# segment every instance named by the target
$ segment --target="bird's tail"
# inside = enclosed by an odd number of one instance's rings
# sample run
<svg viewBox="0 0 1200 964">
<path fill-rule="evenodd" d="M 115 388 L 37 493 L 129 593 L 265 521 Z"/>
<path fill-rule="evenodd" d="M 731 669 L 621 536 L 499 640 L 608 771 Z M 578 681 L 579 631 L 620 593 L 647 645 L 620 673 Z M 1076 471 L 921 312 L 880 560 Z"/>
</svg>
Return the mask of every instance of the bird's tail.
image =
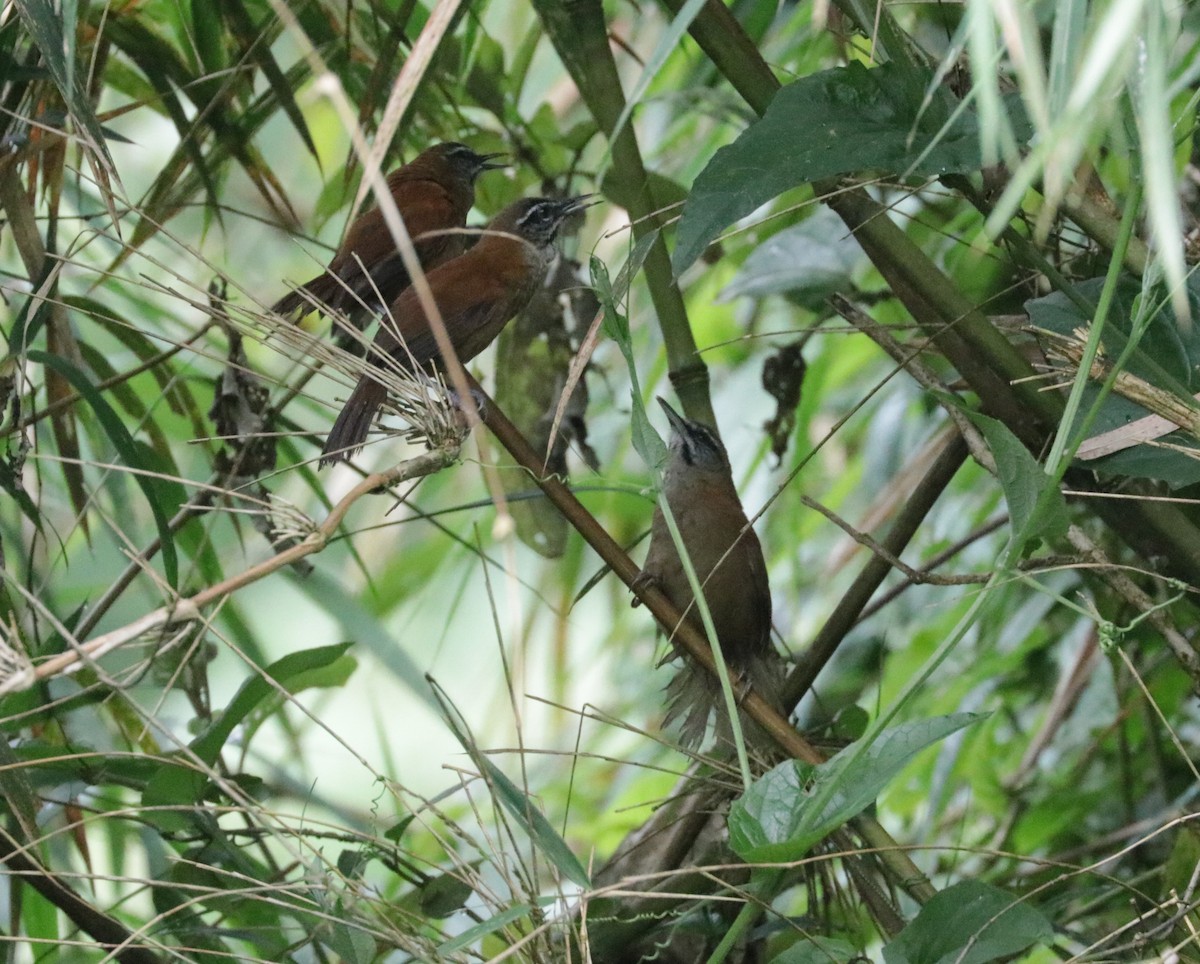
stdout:
<svg viewBox="0 0 1200 964">
<path fill-rule="evenodd" d="M 330 310 L 351 312 L 360 306 L 342 281 L 330 272 L 326 271 L 289 292 L 271 306 L 271 312 L 287 317 L 300 310 L 300 319 L 314 310 L 326 313 Z"/>
<path fill-rule="evenodd" d="M 361 447 L 366 438 L 375 415 L 386 398 L 386 387 L 369 377 L 364 376 L 355 387 L 329 433 L 319 463 L 319 467 L 348 459 Z"/>
<path fill-rule="evenodd" d="M 270 309 L 273 313 L 287 317 L 302 309 L 301 317 L 316 309 L 314 305 L 314 299 L 319 300 L 311 288 L 326 276 L 322 275 L 294 289 L 275 302 Z"/>
<path fill-rule="evenodd" d="M 716 742 L 733 745 L 732 727 L 727 714 L 719 680 L 702 667 L 686 658 L 666 688 L 668 709 L 663 725 L 664 729 L 679 720 L 679 741 L 682 746 L 694 749 L 699 747 L 705 735 L 709 714 L 716 710 Z M 729 666 L 737 690 L 737 677 L 751 685 L 755 692 L 777 708 L 782 710 L 780 694 L 784 676 L 782 661 L 773 650 L 753 658 L 745 666 Z M 768 755 L 775 755 L 775 745 L 770 736 L 743 711 L 739 711 L 739 722 L 748 745 Z"/>
</svg>

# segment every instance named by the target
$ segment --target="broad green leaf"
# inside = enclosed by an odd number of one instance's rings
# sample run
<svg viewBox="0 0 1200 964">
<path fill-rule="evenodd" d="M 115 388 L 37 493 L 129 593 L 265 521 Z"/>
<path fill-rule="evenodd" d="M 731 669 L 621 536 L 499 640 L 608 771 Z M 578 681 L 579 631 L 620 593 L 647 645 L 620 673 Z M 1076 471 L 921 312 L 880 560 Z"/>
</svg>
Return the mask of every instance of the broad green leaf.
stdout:
<svg viewBox="0 0 1200 964">
<path fill-rule="evenodd" d="M 1009 510 L 1013 534 L 1024 544 L 1039 540 L 1048 541 L 1066 534 L 1069 523 L 1065 499 L 1057 484 L 1043 470 L 1029 451 L 1003 423 L 972 411 L 969 417 L 983 432 L 996 463 L 997 471 Z"/>
<path fill-rule="evenodd" d="M 885 964 L 981 964 L 1019 954 L 1036 944 L 1050 942 L 1055 934 L 1050 923 L 1037 909 L 1005 892 L 979 881 L 964 880 L 941 891 L 922 907 L 919 914 L 898 937 L 882 949 Z"/>
<path fill-rule="evenodd" d="M 718 150 L 696 180 L 680 221 L 673 263 L 677 274 L 687 268 L 721 231 L 784 191 L 819 179 L 865 171 L 932 176 L 976 170 L 982 165 L 977 117 L 969 108 L 949 122 L 954 101 L 946 91 L 922 107 L 930 74 L 888 63 L 870 70 L 855 62 L 805 77 L 779 90 L 761 120 L 749 126 L 734 143 Z"/>
<path fill-rule="evenodd" d="M 342 685 L 357 663 L 345 655 L 351 644 L 347 643 L 311 649 L 289 654 L 266 667 L 262 675 L 256 673 L 245 682 L 226 708 L 207 729 L 190 744 L 191 756 L 198 757 L 201 764 L 213 765 L 235 728 L 266 699 L 283 691 L 295 693 L 312 686 Z M 179 808 L 178 812 L 167 810 L 150 816 L 157 824 L 169 830 L 182 830 L 191 824 L 184 811 L 196 805 L 209 780 L 191 760 L 179 764 L 171 763 L 162 766 L 148 782 L 143 793 L 143 805 L 149 807 Z"/>
<path fill-rule="evenodd" d="M 423 914 L 438 919 L 447 917 L 461 909 L 473 892 L 472 886 L 463 880 L 460 873 L 448 872 L 434 876 L 421 887 L 419 894 L 419 905 Z"/>
<path fill-rule="evenodd" d="M 845 941 L 814 935 L 809 935 L 771 958 L 771 964 L 845 964 L 857 960 L 864 960 L 860 951 Z"/>
<path fill-rule="evenodd" d="M 204 763 L 213 764 L 234 729 L 265 700 L 283 691 L 294 694 L 311 687 L 334 687 L 343 685 L 358 663 L 345 655 L 351 644 L 344 643 L 290 653 L 266 667 L 261 674 L 255 673 L 248 678 L 226 708 L 203 734 L 191 742 L 191 749 Z"/>
<path fill-rule="evenodd" d="M 786 294 L 793 300 L 811 309 L 820 308 L 829 295 L 850 288 L 852 272 L 866 259 L 862 249 L 838 216 L 826 208 L 820 208 L 800 224 L 776 233 L 761 244 L 748 256 L 737 274 L 721 293 L 720 300 L 727 300 L 742 296 L 760 298 L 774 294 Z"/>
<path fill-rule="evenodd" d="M 732 804 L 728 824 L 732 849 L 747 862 L 782 862 L 799 859 L 815 844 L 868 807 L 895 776 L 921 750 L 984 717 L 979 714 L 966 713 L 906 723 L 884 730 L 867 748 L 851 745 L 818 767 L 793 760 L 781 763 L 755 782 L 746 793 Z"/>
<path fill-rule="evenodd" d="M 338 908 L 343 910 L 345 917 L 334 924 L 328 936 L 323 938 L 321 942 L 348 964 L 370 964 L 378 958 L 376 939 L 360 927 L 344 922 L 348 914 L 343 908 Z"/>
</svg>

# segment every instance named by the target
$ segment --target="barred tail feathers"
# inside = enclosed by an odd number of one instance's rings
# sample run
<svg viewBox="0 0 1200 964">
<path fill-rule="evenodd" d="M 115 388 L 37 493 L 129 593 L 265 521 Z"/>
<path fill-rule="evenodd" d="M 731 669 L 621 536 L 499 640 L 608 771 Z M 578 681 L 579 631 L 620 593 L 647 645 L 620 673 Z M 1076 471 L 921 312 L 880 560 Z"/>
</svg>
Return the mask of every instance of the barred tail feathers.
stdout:
<svg viewBox="0 0 1200 964">
<path fill-rule="evenodd" d="M 369 377 L 363 377 L 355 387 L 329 433 L 319 463 L 319 467 L 346 460 L 359 450 L 366 439 L 375 416 L 386 398 L 386 390 L 384 386 Z"/>
<path fill-rule="evenodd" d="M 666 687 L 668 710 L 663 722 L 664 730 L 679 720 L 679 743 L 686 748 L 697 749 L 703 741 L 710 713 L 716 709 L 716 743 L 733 744 L 732 728 L 727 715 L 719 681 L 702 667 L 686 659 Z M 784 678 L 782 661 L 775 652 L 752 658 L 744 667 L 730 667 L 731 672 L 749 682 L 755 692 L 777 708 L 782 710 L 780 694 Z M 747 743 L 767 752 L 773 752 L 774 740 L 742 710 L 738 719 Z"/>
</svg>

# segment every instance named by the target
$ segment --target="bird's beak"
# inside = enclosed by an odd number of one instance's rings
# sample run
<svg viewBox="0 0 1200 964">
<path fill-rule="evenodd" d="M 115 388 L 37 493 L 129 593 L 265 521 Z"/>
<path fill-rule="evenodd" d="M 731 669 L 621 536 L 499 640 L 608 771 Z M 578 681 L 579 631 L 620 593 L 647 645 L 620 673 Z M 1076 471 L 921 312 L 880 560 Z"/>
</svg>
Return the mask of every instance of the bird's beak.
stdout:
<svg viewBox="0 0 1200 964">
<path fill-rule="evenodd" d="M 502 169 L 509 166 L 507 161 L 500 163 L 492 163 L 495 158 L 508 158 L 507 152 L 495 152 L 495 153 L 480 154 L 479 171 L 484 171 Z"/>
<path fill-rule="evenodd" d="M 565 199 L 561 202 L 564 205 L 563 212 L 564 217 L 571 215 L 600 203 L 601 198 L 596 193 L 589 193 Z"/>
<path fill-rule="evenodd" d="M 683 436 L 687 436 L 687 423 L 685 418 L 677 412 L 659 395 L 657 400 L 667 416 L 673 431 Z"/>
</svg>

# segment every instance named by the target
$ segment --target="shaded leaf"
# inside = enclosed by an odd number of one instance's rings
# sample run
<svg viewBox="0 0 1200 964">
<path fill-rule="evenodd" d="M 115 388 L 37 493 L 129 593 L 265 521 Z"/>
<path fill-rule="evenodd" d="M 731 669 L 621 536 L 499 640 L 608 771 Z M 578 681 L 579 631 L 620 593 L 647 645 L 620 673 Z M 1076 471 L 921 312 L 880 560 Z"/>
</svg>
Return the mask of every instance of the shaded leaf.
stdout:
<svg viewBox="0 0 1200 964">
<path fill-rule="evenodd" d="M 345 655 L 350 643 L 310 649 L 288 654 L 245 681 L 227 707 L 203 733 L 191 742 L 189 757 L 197 757 L 201 763 L 212 766 L 235 728 L 266 699 L 278 695 L 281 690 L 293 694 L 310 687 L 341 686 L 358 663 Z M 193 822 L 185 812 L 198 803 L 208 783 L 208 777 L 191 763 L 162 765 L 145 786 L 142 801 L 144 807 L 161 808 L 151 817 L 166 830 L 183 830 Z"/>
<path fill-rule="evenodd" d="M 845 964 L 857 960 L 863 960 L 859 951 L 845 941 L 813 935 L 812 934 L 773 957 L 770 964 Z"/>
<path fill-rule="evenodd" d="M 851 288 L 851 273 L 866 260 L 860 246 L 838 216 L 827 208 L 821 208 L 801 223 L 774 234 L 752 251 L 734 278 L 720 293 L 720 301 L 744 296 L 758 298 L 774 294 L 787 294 L 791 300 L 811 310 L 821 310 L 828 295 Z"/>
<path fill-rule="evenodd" d="M 918 915 L 898 937 L 882 949 L 885 964 L 981 964 L 1021 953 L 1034 945 L 1051 941 L 1055 934 L 1050 922 L 1034 908 L 1003 891 L 978 881 L 964 880 L 941 891 L 922 907 Z"/>
<path fill-rule="evenodd" d="M 995 459 L 998 475 L 1009 511 L 1014 537 L 1027 545 L 1040 539 L 1046 541 L 1065 535 L 1069 524 L 1066 501 L 1058 485 L 1044 471 L 1030 452 L 1002 422 L 971 411 L 968 416 L 981 430 Z"/>
<path fill-rule="evenodd" d="M 897 725 L 883 731 L 867 746 L 851 745 L 818 767 L 791 759 L 780 764 L 759 779 L 732 805 L 728 821 L 731 848 L 747 862 L 782 862 L 800 859 L 812 846 L 870 805 L 884 788 L 919 751 L 984 717 L 979 714 L 965 713 Z"/>
<path fill-rule="evenodd" d="M 864 171 L 935 176 L 978 169 L 982 164 L 977 116 L 969 108 L 949 122 L 954 101 L 947 91 L 937 87 L 930 103 L 922 104 L 932 74 L 890 63 L 871 69 L 854 62 L 797 80 L 776 93 L 762 119 L 749 126 L 734 143 L 720 149 L 697 178 L 681 218 L 673 262 L 677 274 L 687 268 L 722 230 L 788 189 L 823 178 Z M 1019 117 L 1019 105 L 1014 97 L 1011 111 Z"/>
<path fill-rule="evenodd" d="M 1127 362 L 1127 371 L 1159 388 L 1184 398 L 1200 391 L 1200 325 L 1180 325 L 1164 297 L 1161 310 L 1151 316 L 1138 343 Z M 1200 481 L 1200 458 L 1149 444 L 1139 444 L 1105 457 L 1085 462 L 1088 469 L 1108 475 L 1154 478 L 1179 488 Z M 1142 293 L 1141 284 L 1125 278 L 1118 283 L 1101 342 L 1107 359 L 1113 361 L 1128 343 Z M 1032 325 L 1072 338 L 1078 329 L 1089 327 L 1092 317 L 1066 295 L 1057 292 L 1025 303 Z M 1114 392 L 1107 395 L 1089 429 L 1089 438 L 1124 426 L 1152 413 L 1137 403 Z M 1076 284 L 1076 292 L 1093 305 L 1099 298 L 1105 279 L 1093 278 Z M 1200 442 L 1182 429 L 1159 440 L 1200 451 Z M 1081 411 L 1090 411 L 1099 395 L 1099 384 L 1090 379 L 1084 390 Z M 1200 282 L 1193 274 L 1188 281 L 1188 295 L 1193 304 L 1193 318 L 1200 309 Z"/>
</svg>

